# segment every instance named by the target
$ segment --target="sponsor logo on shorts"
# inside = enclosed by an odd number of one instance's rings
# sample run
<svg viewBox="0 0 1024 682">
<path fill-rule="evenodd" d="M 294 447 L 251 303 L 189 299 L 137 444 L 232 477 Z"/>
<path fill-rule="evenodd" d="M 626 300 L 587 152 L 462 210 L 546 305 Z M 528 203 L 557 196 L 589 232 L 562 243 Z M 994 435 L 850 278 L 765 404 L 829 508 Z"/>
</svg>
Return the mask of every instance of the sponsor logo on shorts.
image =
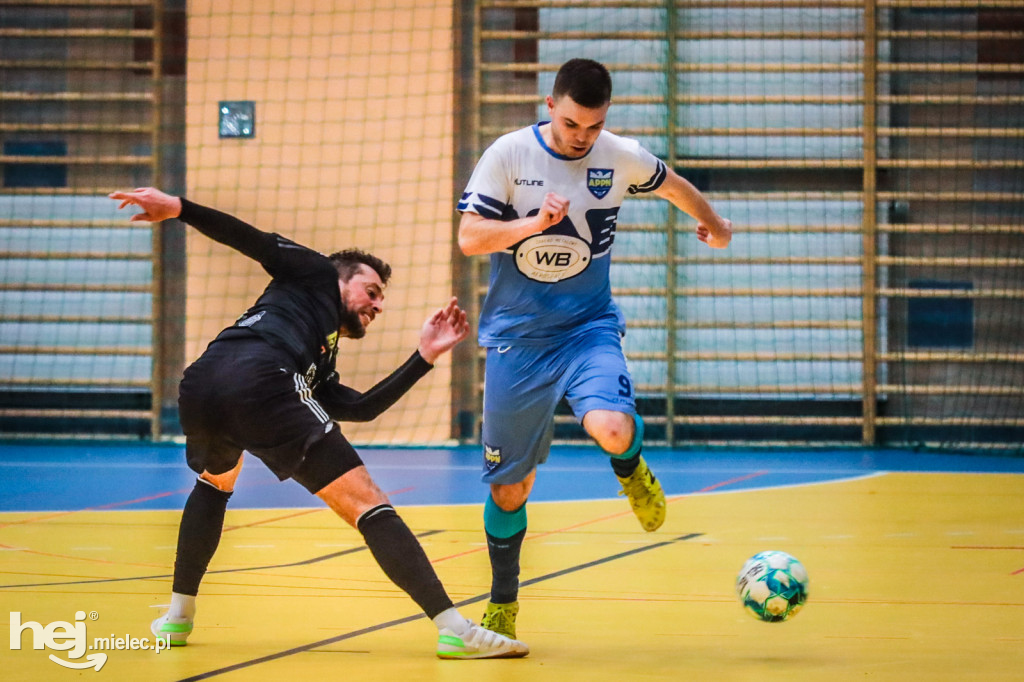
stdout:
<svg viewBox="0 0 1024 682">
<path fill-rule="evenodd" d="M 485 465 L 488 470 L 492 470 L 501 464 L 501 452 L 500 448 L 494 448 L 484 443 L 484 457 Z"/>
<path fill-rule="evenodd" d="M 587 189 L 598 199 L 604 198 L 609 192 L 612 186 L 613 173 L 613 169 L 608 169 L 588 168 L 587 173 Z"/>
</svg>

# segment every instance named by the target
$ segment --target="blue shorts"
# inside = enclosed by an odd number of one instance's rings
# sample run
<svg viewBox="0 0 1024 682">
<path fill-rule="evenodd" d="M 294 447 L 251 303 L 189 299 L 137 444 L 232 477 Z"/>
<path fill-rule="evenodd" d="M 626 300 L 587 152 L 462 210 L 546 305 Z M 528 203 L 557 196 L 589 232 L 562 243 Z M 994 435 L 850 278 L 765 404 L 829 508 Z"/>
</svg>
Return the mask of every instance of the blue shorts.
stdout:
<svg viewBox="0 0 1024 682">
<path fill-rule="evenodd" d="M 590 329 L 559 345 L 531 346 L 502 346 L 487 349 L 482 434 L 484 449 L 484 483 L 508 484 L 520 482 L 538 465 L 546 461 L 553 434 L 553 416 L 558 402 L 565 397 L 578 421 L 582 421 L 587 412 L 598 409 L 635 414 L 636 410 L 632 381 L 627 368 L 618 330 L 609 328 Z"/>
</svg>

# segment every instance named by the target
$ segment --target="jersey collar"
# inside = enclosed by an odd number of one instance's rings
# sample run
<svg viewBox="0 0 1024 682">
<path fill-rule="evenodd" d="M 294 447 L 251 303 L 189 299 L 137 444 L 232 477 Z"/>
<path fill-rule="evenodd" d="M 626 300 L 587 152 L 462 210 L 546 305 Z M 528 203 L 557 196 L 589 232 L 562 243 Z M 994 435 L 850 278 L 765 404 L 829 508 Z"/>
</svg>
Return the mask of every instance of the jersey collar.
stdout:
<svg viewBox="0 0 1024 682">
<path fill-rule="evenodd" d="M 580 157 L 571 157 L 560 154 L 549 147 L 544 140 L 540 130 L 540 125 L 549 125 L 551 121 L 540 121 L 531 127 L 538 142 L 543 149 L 552 156 L 559 160 L 572 161 L 577 161 L 586 158 L 593 149 L 596 144 L 591 146 L 587 153 Z"/>
</svg>

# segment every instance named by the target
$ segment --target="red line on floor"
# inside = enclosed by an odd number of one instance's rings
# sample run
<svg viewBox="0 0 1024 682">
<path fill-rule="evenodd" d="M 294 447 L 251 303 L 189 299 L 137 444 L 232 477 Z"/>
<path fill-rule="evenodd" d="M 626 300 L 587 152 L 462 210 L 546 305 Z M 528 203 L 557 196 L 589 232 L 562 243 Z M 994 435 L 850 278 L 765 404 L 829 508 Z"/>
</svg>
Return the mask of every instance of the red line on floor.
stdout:
<svg viewBox="0 0 1024 682">
<path fill-rule="evenodd" d="M 737 477 L 708 486 L 697 491 L 699 493 L 708 492 L 732 484 L 766 475 L 771 472 L 767 471 L 760 471 Z M 681 495 L 673 498 L 669 501 L 681 498 L 687 495 Z"/>
<path fill-rule="evenodd" d="M 177 490 L 164 492 L 136 499 L 88 507 L 80 509 L 52 513 L 26 519 L 0 524 L 0 529 L 10 526 L 26 524 L 50 519 L 57 518 L 88 511 L 106 510 L 161 498 L 177 494 L 182 494 L 191 491 L 192 487 Z"/>
<path fill-rule="evenodd" d="M 150 568 L 160 567 L 161 565 L 157 564 L 133 562 L 116 561 L 54 553 L 40 551 L 27 548 L 14 547 L 0 543 L 0 549 L 16 551 L 42 556 L 88 562 L 105 564 L 110 565 L 119 565 L 138 566 Z"/>
<path fill-rule="evenodd" d="M 264 519 L 245 524 L 224 527 L 223 532 L 234 531 L 232 530 L 257 526 L 272 522 L 296 517 L 316 512 L 324 511 L 324 508 L 312 508 L 293 513 Z"/>
<path fill-rule="evenodd" d="M 618 518 L 632 514 L 632 510 L 628 509 L 620 512 L 581 522 L 558 529 L 525 536 L 524 540 L 534 540 L 600 522 Z M 699 493 L 706 492 L 738 482 L 766 475 L 769 471 L 760 471 L 716 483 L 696 491 Z M 474 549 L 436 559 L 430 563 L 436 563 L 476 553 L 487 549 L 486 545 Z M 666 503 L 668 503 L 682 499 L 694 493 L 687 493 L 667 498 Z"/>
<path fill-rule="evenodd" d="M 289 514 L 269 518 L 245 524 L 225 527 L 224 532 L 245 528 L 257 526 L 272 522 L 296 517 L 320 511 L 324 511 L 327 508 L 312 508 Z M 386 495 L 391 496 L 400 494 L 414 490 L 416 486 L 409 486 L 407 487 L 387 492 Z"/>
</svg>

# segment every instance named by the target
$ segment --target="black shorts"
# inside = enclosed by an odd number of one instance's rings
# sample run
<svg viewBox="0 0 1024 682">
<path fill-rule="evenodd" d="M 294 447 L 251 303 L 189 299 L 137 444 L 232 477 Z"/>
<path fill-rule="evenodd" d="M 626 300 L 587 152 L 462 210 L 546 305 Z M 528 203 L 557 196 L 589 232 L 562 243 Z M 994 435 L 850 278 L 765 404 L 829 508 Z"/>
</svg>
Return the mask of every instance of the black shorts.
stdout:
<svg viewBox="0 0 1024 682">
<path fill-rule="evenodd" d="M 217 341 L 194 363 L 186 369 L 179 390 L 179 416 L 186 439 L 186 457 L 190 468 L 198 473 L 222 474 L 234 468 L 244 449 L 264 462 L 279 479 L 294 478 L 314 493 L 346 472 L 362 464 L 361 459 L 314 397 L 305 379 L 284 353 L 259 340 Z"/>
</svg>

